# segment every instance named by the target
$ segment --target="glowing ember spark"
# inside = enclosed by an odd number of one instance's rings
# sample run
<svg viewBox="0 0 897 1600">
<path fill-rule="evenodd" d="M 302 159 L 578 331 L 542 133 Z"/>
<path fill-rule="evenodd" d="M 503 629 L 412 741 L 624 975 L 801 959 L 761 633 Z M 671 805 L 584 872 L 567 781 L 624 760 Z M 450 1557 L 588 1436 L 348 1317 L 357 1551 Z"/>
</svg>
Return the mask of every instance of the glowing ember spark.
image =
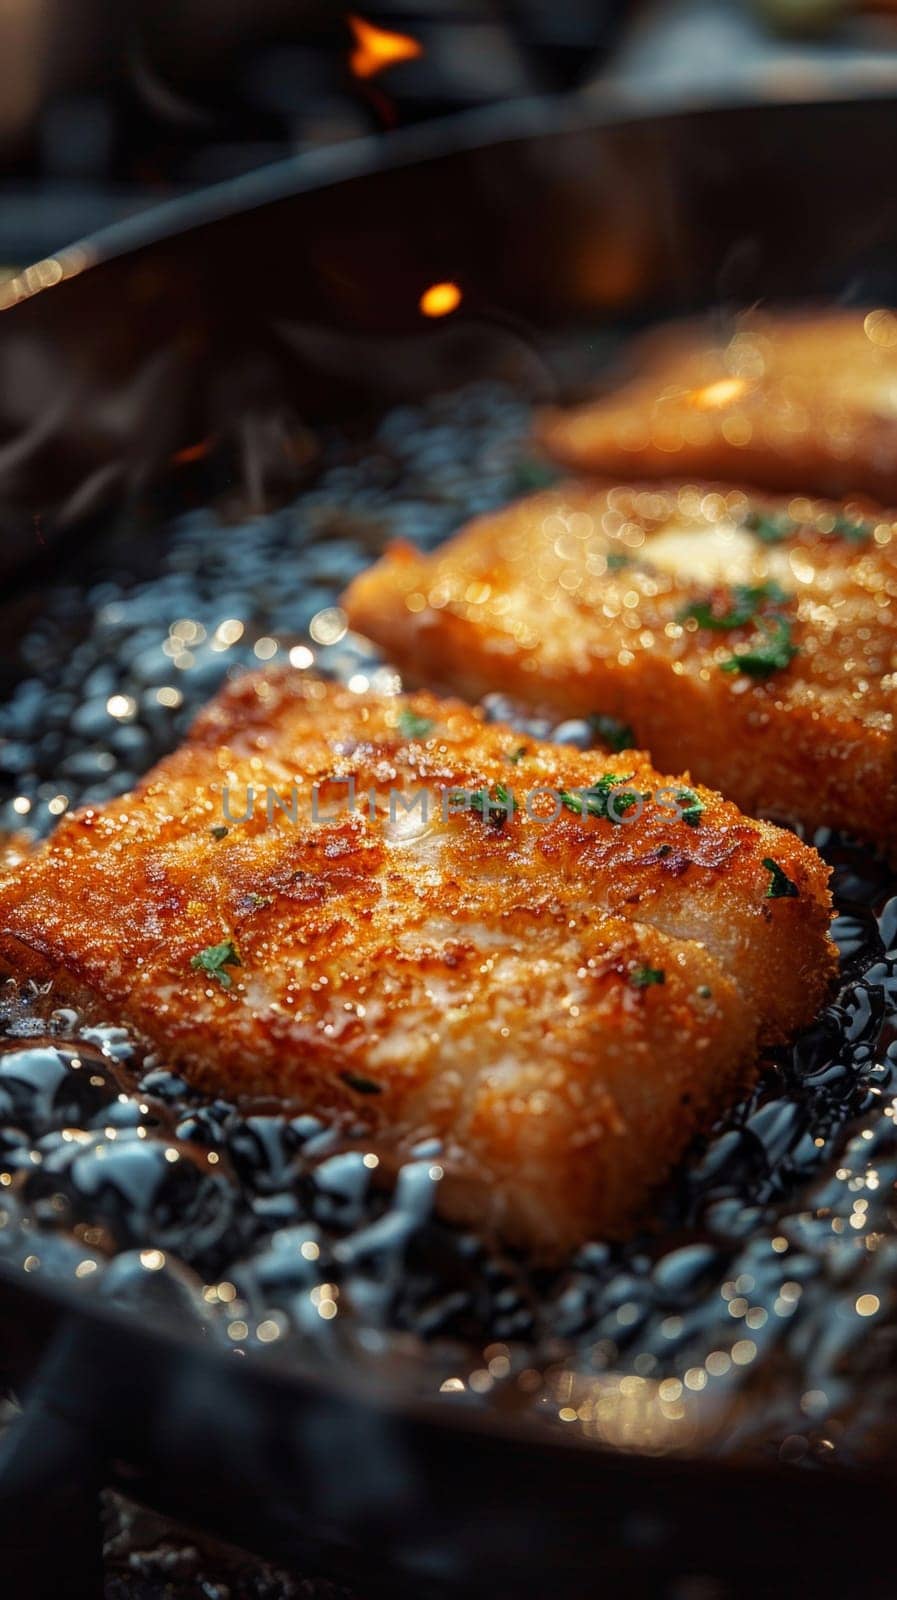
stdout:
<svg viewBox="0 0 897 1600">
<path fill-rule="evenodd" d="M 174 464 L 180 465 L 192 463 L 202 459 L 209 453 L 211 446 L 211 440 L 205 439 L 183 448 L 174 454 L 172 458 Z"/>
<path fill-rule="evenodd" d="M 742 378 L 732 377 L 721 379 L 711 383 L 705 387 L 694 391 L 690 397 L 693 404 L 701 409 L 710 409 L 726 406 L 743 397 L 748 387 L 747 382 Z"/>
<path fill-rule="evenodd" d="M 450 281 L 434 283 L 424 291 L 419 300 L 419 308 L 425 316 L 436 318 L 450 314 L 458 307 L 462 299 L 462 292 L 457 283 Z"/>
<path fill-rule="evenodd" d="M 413 37 L 380 28 L 358 15 L 349 13 L 347 19 L 354 37 L 355 47 L 349 58 L 350 69 L 356 77 L 367 79 L 395 64 L 420 57 L 423 53 L 423 46 Z"/>
</svg>

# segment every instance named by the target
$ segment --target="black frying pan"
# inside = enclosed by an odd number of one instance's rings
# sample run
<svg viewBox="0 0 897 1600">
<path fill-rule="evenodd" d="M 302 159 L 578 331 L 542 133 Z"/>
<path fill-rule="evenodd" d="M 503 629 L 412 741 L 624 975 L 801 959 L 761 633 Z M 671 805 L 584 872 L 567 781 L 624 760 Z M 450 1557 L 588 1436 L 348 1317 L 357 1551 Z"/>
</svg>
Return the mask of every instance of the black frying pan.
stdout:
<svg viewBox="0 0 897 1600">
<path fill-rule="evenodd" d="M 21 276 L 0 326 L 0 503 L 9 594 L 38 595 L 41 578 L 87 548 L 98 520 L 159 495 L 175 505 L 184 492 L 172 459 L 202 442 L 210 475 L 230 484 L 244 466 L 243 498 L 290 492 L 290 482 L 271 481 L 263 448 L 246 448 L 276 426 L 342 420 L 480 373 L 508 375 L 550 394 L 556 379 L 552 328 L 581 316 L 592 326 L 636 322 L 656 312 L 812 293 L 870 301 L 893 296 L 897 214 L 893 175 L 897 104 L 775 106 L 624 120 L 580 104 L 516 109 L 284 165 L 122 227 Z M 296 1566 L 356 1581 L 368 1592 L 587 1595 L 614 1581 L 645 1594 L 785 1594 L 798 1576 L 822 1594 L 887 1593 L 891 1471 L 792 1473 L 780 1465 L 611 1452 L 516 1422 L 412 1401 L 396 1386 L 224 1356 L 168 1326 L 155 1327 L 5 1268 L 1 1273 L 7 1381 L 32 1387 L 24 1420 L 2 1446 L 0 1496 L 6 1568 L 22 1593 L 90 1593 L 93 1488 L 104 1481 Z M 422 322 L 417 301 L 426 285 L 449 278 L 464 288 L 463 314 L 437 329 Z M 64 1499 L 42 1497 L 48 1481 L 70 1486 Z"/>
<path fill-rule="evenodd" d="M 897 109 L 891 100 L 814 105 L 774 105 L 651 117 L 616 116 L 576 102 L 506 108 L 290 161 L 127 222 L 22 273 L 0 297 L 7 306 L 0 341 L 0 510 L 5 562 L 36 554 L 35 518 L 44 539 L 143 489 L 177 452 L 205 439 L 231 440 L 287 410 L 310 423 L 484 373 L 551 363 L 541 336 L 575 316 L 610 323 L 709 304 L 724 310 L 759 298 L 822 295 L 873 301 L 893 291 L 897 217 L 892 168 Z M 464 285 L 464 314 L 431 337 L 417 306 L 422 289 L 446 278 Z"/>
</svg>

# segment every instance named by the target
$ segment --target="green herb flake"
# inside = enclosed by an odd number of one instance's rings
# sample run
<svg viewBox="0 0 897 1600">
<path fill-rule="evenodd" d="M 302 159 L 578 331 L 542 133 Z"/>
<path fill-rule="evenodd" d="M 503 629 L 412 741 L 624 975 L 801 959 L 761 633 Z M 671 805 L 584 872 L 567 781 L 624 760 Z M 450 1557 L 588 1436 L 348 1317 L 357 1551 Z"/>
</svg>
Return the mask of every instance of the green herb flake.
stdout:
<svg viewBox="0 0 897 1600">
<path fill-rule="evenodd" d="M 709 985 L 703 984 L 698 986 L 696 993 L 699 998 L 706 1000 L 712 998 L 712 991 Z"/>
<path fill-rule="evenodd" d="M 595 784 L 584 790 L 577 792 L 562 790 L 558 793 L 561 804 L 576 815 L 585 814 L 607 819 L 615 823 L 620 823 L 622 819 L 620 814 L 647 797 L 635 790 L 620 789 L 620 786 L 628 782 L 633 774 L 620 775 L 606 772 Z"/>
<path fill-rule="evenodd" d="M 701 816 L 706 810 L 705 804 L 693 789 L 686 787 L 676 790 L 675 799 L 678 805 L 682 807 L 681 820 L 690 826 L 695 827 L 699 825 Z"/>
<path fill-rule="evenodd" d="M 843 511 L 838 513 L 835 519 L 832 530 L 834 534 L 850 543 L 862 543 L 870 537 L 873 530 L 873 525 L 864 519 L 851 517 Z"/>
<path fill-rule="evenodd" d="M 513 751 L 506 753 L 506 759 L 512 765 L 517 765 L 527 754 L 527 746 L 522 745 Z"/>
<path fill-rule="evenodd" d="M 463 789 L 449 791 L 449 802 L 465 803 L 467 808 L 478 813 L 492 826 L 498 829 L 502 828 L 517 808 L 516 801 L 511 791 L 503 784 L 497 783 L 491 792 L 485 788 L 470 792 Z"/>
<path fill-rule="evenodd" d="M 382 1093 L 382 1086 L 374 1081 L 351 1071 L 347 1070 L 340 1073 L 340 1077 L 347 1085 L 357 1093 L 365 1095 L 373 1095 Z"/>
<path fill-rule="evenodd" d="M 434 726 L 433 720 L 419 715 L 406 707 L 400 713 L 397 720 L 397 728 L 403 738 L 410 740 L 422 740 L 427 738 L 432 731 Z"/>
<path fill-rule="evenodd" d="M 763 511 L 759 509 L 749 511 L 743 522 L 743 526 L 762 542 L 771 545 L 782 543 L 794 534 L 798 525 L 787 513 Z"/>
<path fill-rule="evenodd" d="M 665 970 L 643 965 L 633 969 L 628 980 L 635 989 L 642 990 L 654 985 L 661 985 L 665 983 Z"/>
<path fill-rule="evenodd" d="M 799 897 L 799 890 L 796 884 L 789 879 L 778 863 L 771 858 L 763 858 L 762 865 L 770 874 L 770 883 L 766 891 L 765 898 L 773 899 Z"/>
<path fill-rule="evenodd" d="M 622 552 L 612 552 L 606 555 L 606 569 L 609 571 L 616 571 L 623 570 L 631 564 L 632 558 L 628 553 Z"/>
<path fill-rule="evenodd" d="M 749 624 L 757 620 L 762 607 L 769 605 L 775 606 L 787 603 L 789 596 L 774 579 L 757 585 L 735 585 L 728 593 L 729 605 L 727 610 L 719 611 L 712 600 L 693 602 L 685 606 L 678 616 L 679 621 L 694 620 L 701 628 L 717 631 L 726 631 Z"/>
<path fill-rule="evenodd" d="M 487 789 L 473 792 L 470 797 L 470 807 L 481 814 L 494 827 L 501 828 L 517 808 L 513 793 L 503 784 L 497 782 L 491 795 Z"/>
<path fill-rule="evenodd" d="M 242 966 L 242 961 L 233 939 L 228 939 L 216 945 L 210 946 L 199 952 L 191 958 L 190 965 L 192 969 L 201 971 L 213 978 L 225 989 L 232 987 L 232 977 L 225 969 L 230 966 Z"/>
<path fill-rule="evenodd" d="M 227 836 L 229 831 L 228 827 L 224 825 L 214 825 L 209 830 L 211 836 L 216 840 L 221 840 Z"/>
<path fill-rule="evenodd" d="M 799 652 L 799 647 L 792 643 L 792 624 L 788 619 L 777 618 L 761 621 L 760 625 L 766 636 L 753 650 L 737 653 L 720 663 L 720 670 L 731 673 L 741 672 L 756 678 L 765 678 L 777 671 L 785 669 Z"/>
<path fill-rule="evenodd" d="M 239 903 L 239 909 L 248 912 L 256 911 L 268 907 L 273 903 L 271 897 L 266 895 L 254 892 L 250 892 L 243 897 Z"/>
<path fill-rule="evenodd" d="M 615 753 L 634 747 L 636 742 L 633 729 L 618 718 L 604 713 L 593 713 L 587 719 L 590 729 L 599 740 Z"/>
</svg>

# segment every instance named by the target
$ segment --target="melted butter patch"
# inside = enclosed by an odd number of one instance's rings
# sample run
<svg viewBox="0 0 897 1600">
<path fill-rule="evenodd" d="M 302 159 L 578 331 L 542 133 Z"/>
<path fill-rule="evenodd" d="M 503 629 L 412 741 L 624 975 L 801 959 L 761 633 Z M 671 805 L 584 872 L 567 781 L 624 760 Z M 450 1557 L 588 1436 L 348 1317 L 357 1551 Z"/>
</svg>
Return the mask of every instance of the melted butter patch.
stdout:
<svg viewBox="0 0 897 1600">
<path fill-rule="evenodd" d="M 763 577 L 773 577 L 787 590 L 794 588 L 794 576 L 787 552 L 762 548 L 747 530 L 724 521 L 711 526 L 672 526 L 651 537 L 643 554 L 650 564 L 682 580 L 710 584 L 748 584 Z"/>
</svg>

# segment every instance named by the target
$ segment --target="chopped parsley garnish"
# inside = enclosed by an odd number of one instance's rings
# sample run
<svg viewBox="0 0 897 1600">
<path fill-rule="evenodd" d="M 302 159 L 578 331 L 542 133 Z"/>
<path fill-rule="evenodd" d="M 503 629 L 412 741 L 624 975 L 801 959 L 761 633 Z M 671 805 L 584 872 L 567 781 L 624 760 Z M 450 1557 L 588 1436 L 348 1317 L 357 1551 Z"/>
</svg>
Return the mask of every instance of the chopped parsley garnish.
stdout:
<svg viewBox="0 0 897 1600">
<path fill-rule="evenodd" d="M 465 799 L 469 809 L 477 812 L 494 827 L 501 828 L 517 808 L 513 793 L 503 784 L 497 783 L 491 793 L 486 788 L 468 793 L 464 790 L 451 791 L 450 799 L 461 801 Z"/>
<path fill-rule="evenodd" d="M 700 819 L 706 808 L 705 804 L 692 789 L 685 787 L 676 791 L 675 800 L 682 807 L 681 820 L 691 827 L 699 826 Z"/>
<path fill-rule="evenodd" d="M 273 903 L 271 897 L 266 895 L 255 892 L 249 892 L 240 900 L 238 910 L 249 912 L 256 911 L 268 907 Z"/>
<path fill-rule="evenodd" d="M 760 626 L 766 636 L 753 650 L 737 653 L 720 663 L 721 670 L 728 672 L 742 672 L 757 678 L 764 678 L 787 667 L 800 650 L 792 641 L 792 623 L 787 618 L 760 619 Z"/>
<path fill-rule="evenodd" d="M 755 509 L 749 512 L 742 524 L 765 544 L 779 544 L 794 534 L 800 525 L 785 512 L 772 512 Z M 835 535 L 853 543 L 863 542 L 871 535 L 873 524 L 861 517 L 855 517 L 841 510 L 835 517 L 831 531 Z"/>
<path fill-rule="evenodd" d="M 635 746 L 635 736 L 631 727 L 615 717 L 604 713 L 593 713 L 587 719 L 590 729 L 607 747 L 616 753 Z"/>
<path fill-rule="evenodd" d="M 378 1094 L 382 1093 L 382 1086 L 370 1079 L 357 1074 L 351 1071 L 347 1070 L 339 1074 L 342 1079 L 355 1092 L 366 1095 Z"/>
<path fill-rule="evenodd" d="M 757 585 L 735 585 L 728 591 L 729 605 L 725 611 L 718 610 L 712 600 L 690 603 L 679 614 L 679 621 L 694 620 L 702 628 L 718 631 L 725 631 L 746 625 L 756 620 L 758 611 L 766 604 L 778 605 L 787 602 L 789 597 L 774 579 Z"/>
<path fill-rule="evenodd" d="M 770 874 L 770 883 L 766 891 L 765 898 L 775 899 L 799 896 L 799 891 L 797 886 L 785 873 L 778 863 L 771 858 L 763 858 L 762 865 Z"/>
<path fill-rule="evenodd" d="M 406 708 L 400 712 L 397 721 L 397 727 L 403 738 L 411 740 L 425 739 L 431 733 L 434 726 L 432 719 L 421 716 Z"/>
<path fill-rule="evenodd" d="M 527 746 L 522 745 L 513 751 L 506 754 L 506 758 L 511 765 L 516 765 L 527 755 Z"/>
<path fill-rule="evenodd" d="M 608 571 L 622 570 L 631 564 L 631 557 L 628 553 L 620 552 L 612 552 L 606 555 L 606 567 Z"/>
<path fill-rule="evenodd" d="M 559 797 L 563 806 L 578 815 L 587 814 L 619 823 L 622 819 L 621 813 L 646 798 L 638 791 L 619 788 L 630 780 L 632 774 L 622 775 L 607 772 L 593 785 L 586 789 L 574 792 L 563 790 L 559 791 Z"/>
<path fill-rule="evenodd" d="M 779 544 L 793 535 L 797 527 L 794 519 L 784 512 L 772 512 L 753 509 L 744 518 L 743 525 L 765 544 Z"/>
<path fill-rule="evenodd" d="M 853 518 L 841 510 L 836 516 L 832 531 L 836 535 L 852 543 L 861 543 L 871 536 L 872 524 L 860 518 Z"/>
<path fill-rule="evenodd" d="M 786 667 L 800 650 L 792 641 L 793 621 L 781 615 L 777 608 L 787 603 L 790 597 L 774 579 L 755 585 L 735 585 L 727 592 L 728 604 L 726 610 L 720 610 L 716 598 L 688 604 L 680 614 L 679 620 L 694 620 L 702 628 L 723 632 L 750 625 L 755 626 L 760 636 L 753 648 L 734 654 L 719 664 L 725 672 L 741 672 L 760 679 Z"/>
<path fill-rule="evenodd" d="M 630 984 L 637 989 L 644 989 L 653 985 L 660 985 L 665 983 L 665 973 L 663 969 L 658 969 L 644 965 L 634 968 L 630 974 Z"/>
<path fill-rule="evenodd" d="M 232 978 L 226 968 L 230 966 L 241 966 L 243 963 L 233 939 L 229 939 L 217 944 L 206 948 L 192 957 L 190 963 L 191 968 L 204 972 L 215 979 L 225 989 L 232 987 Z"/>
<path fill-rule="evenodd" d="M 228 835 L 229 830 L 227 826 L 223 825 L 215 825 L 210 828 L 209 831 L 213 838 L 219 841 Z"/>
</svg>

